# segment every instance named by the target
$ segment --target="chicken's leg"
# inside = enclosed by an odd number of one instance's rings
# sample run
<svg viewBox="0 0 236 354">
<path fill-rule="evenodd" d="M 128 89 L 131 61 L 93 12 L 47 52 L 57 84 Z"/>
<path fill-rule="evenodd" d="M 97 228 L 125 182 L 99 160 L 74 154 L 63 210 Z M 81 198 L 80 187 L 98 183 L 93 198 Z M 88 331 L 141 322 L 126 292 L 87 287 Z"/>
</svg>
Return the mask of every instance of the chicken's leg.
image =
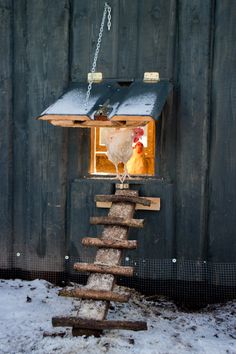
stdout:
<svg viewBox="0 0 236 354">
<path fill-rule="evenodd" d="M 124 165 L 124 172 L 121 178 L 122 180 L 122 182 L 123 184 L 126 178 L 127 176 L 127 178 L 131 178 L 128 172 L 127 167 L 125 162 Z"/>
<path fill-rule="evenodd" d="M 123 182 L 123 177 L 124 176 L 120 175 L 118 168 L 118 164 L 115 164 L 116 172 L 116 178 L 118 178 L 119 179 L 122 184 Z"/>
</svg>

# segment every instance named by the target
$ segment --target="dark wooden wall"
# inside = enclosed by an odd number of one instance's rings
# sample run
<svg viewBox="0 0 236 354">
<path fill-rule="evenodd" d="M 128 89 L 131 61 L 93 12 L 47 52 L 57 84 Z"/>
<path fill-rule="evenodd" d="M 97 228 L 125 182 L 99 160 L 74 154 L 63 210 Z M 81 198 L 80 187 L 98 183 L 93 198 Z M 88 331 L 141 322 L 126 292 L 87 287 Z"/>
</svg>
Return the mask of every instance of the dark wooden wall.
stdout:
<svg viewBox="0 0 236 354">
<path fill-rule="evenodd" d="M 230 0 L 109 0 L 112 10 L 112 27 L 110 32 L 105 31 L 97 68 L 108 78 L 142 78 L 144 71 L 159 71 L 162 78 L 170 78 L 174 84 L 174 91 L 169 100 L 161 126 L 158 167 L 159 177 L 172 184 L 171 205 L 164 216 L 171 214 L 171 239 L 166 240 L 163 253 L 149 245 L 149 254 L 140 251 L 139 255 L 151 258 L 174 257 L 178 259 L 205 260 L 212 262 L 235 262 L 236 246 L 236 165 L 235 161 L 236 143 L 236 19 L 236 1 Z M 84 79 L 90 69 L 94 52 L 104 4 L 103 0 L 0 0 L 0 182 L 0 267 L 4 269 L 14 268 L 63 271 L 65 264 L 64 257 L 69 252 L 76 253 L 68 242 L 73 224 L 74 215 L 70 208 L 75 191 L 74 179 L 82 179 L 87 175 L 89 160 L 89 131 L 57 128 L 33 119 L 38 115 L 63 92 L 69 82 Z M 88 183 L 86 188 L 81 192 L 86 205 L 92 197 L 91 192 L 96 188 Z M 152 233 L 159 228 L 152 216 Z M 160 189 L 156 189 L 150 184 L 150 195 Z M 17 252 L 21 253 L 20 257 L 16 257 Z"/>
</svg>

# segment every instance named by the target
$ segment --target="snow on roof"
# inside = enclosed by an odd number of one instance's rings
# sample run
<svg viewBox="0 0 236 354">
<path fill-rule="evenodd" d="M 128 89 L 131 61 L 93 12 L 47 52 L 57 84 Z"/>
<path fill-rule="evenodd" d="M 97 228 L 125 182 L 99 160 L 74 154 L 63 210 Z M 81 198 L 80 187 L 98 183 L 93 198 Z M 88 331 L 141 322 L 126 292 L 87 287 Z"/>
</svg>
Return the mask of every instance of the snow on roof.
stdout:
<svg viewBox="0 0 236 354">
<path fill-rule="evenodd" d="M 90 97 L 87 106 L 85 106 L 88 85 L 86 82 L 80 83 L 74 83 L 65 94 L 64 94 L 53 104 L 44 111 L 40 116 L 47 115 L 86 115 L 93 120 L 95 112 L 103 105 L 107 105 L 109 109 L 108 116 L 110 119 L 114 116 L 150 116 L 154 119 L 158 119 L 160 115 L 169 93 L 172 87 L 168 80 L 162 80 L 157 83 L 144 83 L 143 81 L 139 80 L 133 82 L 128 86 L 121 86 L 115 81 L 104 80 L 104 82 L 92 85 Z"/>
<path fill-rule="evenodd" d="M 137 115 L 138 113 L 142 113 L 142 115 L 150 115 L 153 110 L 156 103 L 157 97 L 156 93 L 151 92 L 147 92 L 149 93 L 139 94 L 129 97 L 117 107 L 116 114 L 117 115 Z"/>
<path fill-rule="evenodd" d="M 89 101 L 89 103 L 87 107 L 85 107 L 86 97 L 86 90 L 82 88 L 79 89 L 74 89 L 68 92 L 63 95 L 53 104 L 46 109 L 42 114 L 42 115 L 49 114 L 72 115 L 84 115 L 88 113 L 90 107 L 95 105 L 100 95 L 96 94 L 91 94 Z"/>
</svg>

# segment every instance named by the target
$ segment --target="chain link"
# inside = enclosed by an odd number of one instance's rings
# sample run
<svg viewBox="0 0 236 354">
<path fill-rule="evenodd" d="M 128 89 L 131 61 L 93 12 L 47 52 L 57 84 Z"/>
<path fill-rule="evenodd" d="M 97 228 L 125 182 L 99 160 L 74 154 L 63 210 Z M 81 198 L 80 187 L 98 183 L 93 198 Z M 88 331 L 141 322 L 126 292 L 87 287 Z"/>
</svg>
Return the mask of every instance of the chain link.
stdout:
<svg viewBox="0 0 236 354">
<path fill-rule="evenodd" d="M 108 14 L 108 19 L 107 26 L 109 32 L 111 28 L 111 8 L 106 2 Z"/>
<path fill-rule="evenodd" d="M 95 52 L 92 66 L 91 71 L 92 74 L 95 73 L 96 69 L 97 61 L 99 53 L 103 35 L 104 27 L 106 19 L 106 15 L 107 17 L 107 27 L 109 32 L 111 28 L 111 7 L 107 4 L 109 3 L 105 3 L 104 6 L 103 16 L 102 19 L 99 32 L 96 48 Z M 87 108 L 88 102 L 90 97 L 93 81 L 93 79 L 91 79 L 88 84 L 88 85 L 85 102 L 85 108 Z M 108 17 L 107 15 L 108 13 Z"/>
</svg>

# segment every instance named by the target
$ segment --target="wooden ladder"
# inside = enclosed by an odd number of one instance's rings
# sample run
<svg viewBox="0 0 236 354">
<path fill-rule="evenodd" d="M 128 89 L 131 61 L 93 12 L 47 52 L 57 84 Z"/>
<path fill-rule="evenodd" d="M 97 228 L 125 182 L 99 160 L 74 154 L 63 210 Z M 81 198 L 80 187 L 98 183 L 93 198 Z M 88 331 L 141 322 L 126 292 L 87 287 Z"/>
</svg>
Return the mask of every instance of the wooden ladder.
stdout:
<svg viewBox="0 0 236 354">
<path fill-rule="evenodd" d="M 111 207 L 107 217 L 90 217 L 90 223 L 94 225 L 105 225 L 101 236 L 97 238 L 86 237 L 82 239 L 82 245 L 87 246 L 98 247 L 94 263 L 74 263 L 74 269 L 83 272 L 90 272 L 86 285 L 82 288 L 75 288 L 71 290 L 63 289 L 59 295 L 70 296 L 82 299 L 77 317 L 53 317 L 52 322 L 53 326 L 71 326 L 73 336 L 90 335 L 99 336 L 104 329 L 148 330 L 146 322 L 138 321 L 122 321 L 106 320 L 109 307 L 110 301 L 121 302 L 127 302 L 130 297 L 130 293 L 121 294 L 114 290 L 117 275 L 122 276 L 133 276 L 134 272 L 133 267 L 121 266 L 122 254 L 124 249 L 137 249 L 137 240 L 128 240 L 128 235 L 129 227 L 142 228 L 144 225 L 144 219 L 133 219 L 134 213 L 138 206 L 152 210 L 159 210 L 160 198 L 152 198 L 148 199 L 138 196 L 138 191 L 126 189 L 117 189 L 114 195 L 97 195 L 95 198 L 98 207 Z"/>
</svg>

